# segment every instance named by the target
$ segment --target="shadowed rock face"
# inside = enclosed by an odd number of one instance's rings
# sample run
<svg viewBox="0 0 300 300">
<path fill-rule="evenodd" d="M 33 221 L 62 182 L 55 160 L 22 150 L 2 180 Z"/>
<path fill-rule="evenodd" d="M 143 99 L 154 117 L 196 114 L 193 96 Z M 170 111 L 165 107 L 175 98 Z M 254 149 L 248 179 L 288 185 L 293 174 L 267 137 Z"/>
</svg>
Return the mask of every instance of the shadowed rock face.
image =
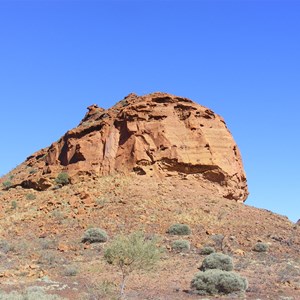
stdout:
<svg viewBox="0 0 300 300">
<path fill-rule="evenodd" d="M 144 96 L 129 95 L 107 111 L 95 105 L 89 106 L 88 111 L 79 126 L 67 132 L 59 141 L 29 157 L 26 162 L 27 166 L 34 167 L 36 171 L 20 183 L 24 187 L 28 187 L 43 190 L 52 186 L 53 179 L 60 172 L 68 172 L 73 182 L 84 175 L 97 176 L 108 175 L 116 172 L 120 172 L 125 174 L 133 172 L 139 175 L 163 177 L 168 176 L 180 176 L 184 178 L 191 178 L 216 185 L 220 193 L 226 198 L 244 201 L 248 194 L 246 179 L 244 172 L 240 153 L 223 119 L 209 109 L 195 103 L 188 99 L 164 93 L 155 93 Z"/>
</svg>

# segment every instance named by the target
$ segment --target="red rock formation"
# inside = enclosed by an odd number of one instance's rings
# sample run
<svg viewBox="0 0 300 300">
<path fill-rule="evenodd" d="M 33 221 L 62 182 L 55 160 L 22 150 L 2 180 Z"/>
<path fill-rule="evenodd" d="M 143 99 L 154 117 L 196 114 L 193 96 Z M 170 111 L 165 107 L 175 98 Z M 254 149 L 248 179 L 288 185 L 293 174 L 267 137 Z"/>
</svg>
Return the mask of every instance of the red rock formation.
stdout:
<svg viewBox="0 0 300 300">
<path fill-rule="evenodd" d="M 248 194 L 246 179 L 244 172 L 240 153 L 223 119 L 209 109 L 197 104 L 186 98 L 179 97 L 164 93 L 155 93 L 144 96 L 129 95 L 107 111 L 95 105 L 88 106 L 88 112 L 78 127 L 67 132 L 59 141 L 29 157 L 25 163 L 37 170 L 20 183 L 24 187 L 31 187 L 43 190 L 53 185 L 53 179 L 58 173 L 63 171 L 68 173 L 73 181 L 87 174 L 94 176 L 107 175 L 116 172 L 129 173 L 134 172 L 140 175 L 151 176 L 181 176 L 185 178 L 194 178 L 203 182 L 214 183 L 225 198 L 245 201 Z"/>
</svg>

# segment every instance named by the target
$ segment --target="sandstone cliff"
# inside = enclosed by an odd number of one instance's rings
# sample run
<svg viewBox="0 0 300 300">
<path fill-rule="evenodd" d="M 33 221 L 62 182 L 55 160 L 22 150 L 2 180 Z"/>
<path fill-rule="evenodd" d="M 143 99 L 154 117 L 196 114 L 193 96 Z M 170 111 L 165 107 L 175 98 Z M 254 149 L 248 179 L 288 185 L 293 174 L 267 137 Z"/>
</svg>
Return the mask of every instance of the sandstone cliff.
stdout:
<svg viewBox="0 0 300 300">
<path fill-rule="evenodd" d="M 15 177 L 14 186 L 19 185 L 25 188 L 33 188 L 37 190 L 44 190 L 55 186 L 54 178 L 61 172 L 67 172 L 74 183 L 87 175 L 94 177 L 108 175 L 117 172 L 126 174 L 134 172 L 138 175 L 160 177 L 173 176 L 198 180 L 202 183 L 213 184 L 221 195 L 226 198 L 243 201 L 247 198 L 248 192 L 246 179 L 239 150 L 223 119 L 208 108 L 199 105 L 186 98 L 179 97 L 164 93 L 155 93 L 144 96 L 129 95 L 108 110 L 92 105 L 88 107 L 88 112 L 77 127 L 67 132 L 60 140 L 28 157 L 23 165 L 31 170 L 25 176 L 21 169 Z"/>
</svg>

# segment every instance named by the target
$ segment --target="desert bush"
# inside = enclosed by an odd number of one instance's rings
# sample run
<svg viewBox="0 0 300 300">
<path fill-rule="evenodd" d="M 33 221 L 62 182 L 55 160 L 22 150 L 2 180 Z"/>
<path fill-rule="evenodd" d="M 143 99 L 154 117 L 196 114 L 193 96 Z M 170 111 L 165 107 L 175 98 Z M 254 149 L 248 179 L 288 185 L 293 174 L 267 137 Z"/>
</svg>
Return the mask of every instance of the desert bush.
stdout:
<svg viewBox="0 0 300 300">
<path fill-rule="evenodd" d="M 77 268 L 73 266 L 68 266 L 70 267 L 65 268 L 64 272 L 64 276 L 76 276 L 78 272 L 78 269 Z"/>
<path fill-rule="evenodd" d="M 37 173 L 37 170 L 35 169 L 30 169 L 29 172 L 29 174 L 33 174 Z"/>
<path fill-rule="evenodd" d="M 258 244 L 257 242 L 253 248 L 253 251 L 260 252 L 266 252 L 268 250 L 268 246 L 267 244 L 262 242 L 258 242 Z"/>
<path fill-rule="evenodd" d="M 186 224 L 172 224 L 167 231 L 168 234 L 175 235 L 187 235 L 191 234 L 191 230 L 189 226 Z"/>
<path fill-rule="evenodd" d="M 213 241 L 215 245 L 215 248 L 219 250 L 219 251 L 223 251 L 223 243 L 225 236 L 221 234 L 213 234 L 211 237 L 211 238 Z"/>
<path fill-rule="evenodd" d="M 200 254 L 203 255 L 208 255 L 215 252 L 215 249 L 213 247 L 205 246 L 207 247 L 203 247 L 200 251 Z"/>
<path fill-rule="evenodd" d="M 11 209 L 13 209 L 13 210 L 17 208 L 17 201 L 16 200 L 12 200 L 11 203 Z"/>
<path fill-rule="evenodd" d="M 231 257 L 227 255 L 220 253 L 211 253 L 210 255 L 206 256 L 202 263 L 201 267 L 199 268 L 201 271 L 205 271 L 209 269 L 217 269 L 227 271 L 232 271 L 233 269 L 233 262 Z"/>
<path fill-rule="evenodd" d="M 55 180 L 56 183 L 61 185 L 65 185 L 69 184 L 70 179 L 68 174 L 64 172 L 63 172 L 59 174 L 58 175 Z"/>
<path fill-rule="evenodd" d="M 105 230 L 98 228 L 90 228 L 86 230 L 83 236 L 81 241 L 84 243 L 86 242 L 88 243 L 105 242 L 108 240 L 108 236 Z"/>
<path fill-rule="evenodd" d="M 233 272 L 226 271 L 214 269 L 215 270 L 208 270 L 204 272 L 198 272 L 193 279 L 191 283 L 191 288 L 195 290 L 198 294 L 202 295 L 211 294 L 229 294 L 233 292 L 242 292 L 246 290 L 248 285 L 246 279 Z"/>
<path fill-rule="evenodd" d="M 5 253 L 5 254 L 12 250 L 13 249 L 11 245 L 8 242 L 4 240 L 0 240 L 0 252 Z"/>
<path fill-rule="evenodd" d="M 80 299 L 81 300 L 103 299 L 116 300 L 120 299 L 118 292 L 118 287 L 116 283 L 111 281 L 107 280 L 100 281 L 94 280 L 94 282 L 89 281 L 86 285 L 86 289 L 87 293 L 83 291 L 83 295 L 82 293 Z"/>
<path fill-rule="evenodd" d="M 57 209 L 58 210 L 53 210 L 51 213 L 51 215 L 55 220 L 61 224 L 61 223 L 65 218 L 66 216 L 65 215 L 61 210 Z"/>
<path fill-rule="evenodd" d="M 37 261 L 38 264 L 53 266 L 58 263 L 61 263 L 59 259 L 59 256 L 55 253 L 57 252 L 47 250 L 47 251 L 42 252 L 39 257 Z"/>
<path fill-rule="evenodd" d="M 300 276 L 300 270 L 297 265 L 290 262 L 288 262 L 281 265 L 276 273 L 278 282 L 283 283 L 291 282 L 296 279 L 294 278 L 299 278 Z"/>
<path fill-rule="evenodd" d="M 134 232 L 127 236 L 125 235 L 120 235 L 115 238 L 106 248 L 104 252 L 104 258 L 107 263 L 117 266 L 121 272 L 122 276 L 121 286 L 120 291 L 120 296 L 121 300 L 124 296 L 125 282 L 128 276 L 134 271 L 143 270 L 147 270 L 151 269 L 160 258 L 161 254 L 161 249 L 157 246 L 158 238 L 147 239 L 146 241 L 144 234 L 141 232 Z"/>
<path fill-rule="evenodd" d="M 6 181 L 2 183 L 2 184 L 4 188 L 8 188 L 12 186 L 12 182 L 10 181 Z"/>
<path fill-rule="evenodd" d="M 48 239 L 41 239 L 39 242 L 41 249 L 45 250 L 50 249 L 56 249 L 57 247 L 57 242 L 56 240 Z"/>
<path fill-rule="evenodd" d="M 177 252 L 182 252 L 189 251 L 190 249 L 190 242 L 187 240 L 176 240 L 174 241 L 173 241 L 171 245 L 172 249 L 173 250 Z"/>
<path fill-rule="evenodd" d="M 3 300 L 66 300 L 66 298 L 63 298 L 57 295 L 50 294 L 46 294 L 44 290 L 40 287 L 34 286 L 26 289 L 26 291 L 19 292 L 15 291 L 13 291 L 9 293 L 1 292 L 0 290 L 0 299 Z"/>
<path fill-rule="evenodd" d="M 31 193 L 27 193 L 29 194 L 26 194 L 26 199 L 29 200 L 35 200 L 36 198 L 37 197 L 33 194 Z"/>
</svg>

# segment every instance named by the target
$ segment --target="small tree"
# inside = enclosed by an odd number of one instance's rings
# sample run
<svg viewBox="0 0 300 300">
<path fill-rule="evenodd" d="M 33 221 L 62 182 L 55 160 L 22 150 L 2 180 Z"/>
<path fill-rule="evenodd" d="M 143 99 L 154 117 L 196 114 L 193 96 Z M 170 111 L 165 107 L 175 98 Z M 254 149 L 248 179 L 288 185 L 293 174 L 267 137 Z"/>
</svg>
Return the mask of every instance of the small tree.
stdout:
<svg viewBox="0 0 300 300">
<path fill-rule="evenodd" d="M 147 239 L 146 241 L 144 234 L 141 232 L 134 232 L 127 236 L 123 235 L 117 236 L 106 248 L 104 252 L 104 258 L 108 263 L 116 266 L 121 270 L 122 276 L 120 291 L 120 298 L 123 300 L 126 281 L 129 275 L 134 271 L 143 270 L 147 270 L 151 269 L 160 258 L 162 251 L 157 245 L 157 238 Z"/>
</svg>

